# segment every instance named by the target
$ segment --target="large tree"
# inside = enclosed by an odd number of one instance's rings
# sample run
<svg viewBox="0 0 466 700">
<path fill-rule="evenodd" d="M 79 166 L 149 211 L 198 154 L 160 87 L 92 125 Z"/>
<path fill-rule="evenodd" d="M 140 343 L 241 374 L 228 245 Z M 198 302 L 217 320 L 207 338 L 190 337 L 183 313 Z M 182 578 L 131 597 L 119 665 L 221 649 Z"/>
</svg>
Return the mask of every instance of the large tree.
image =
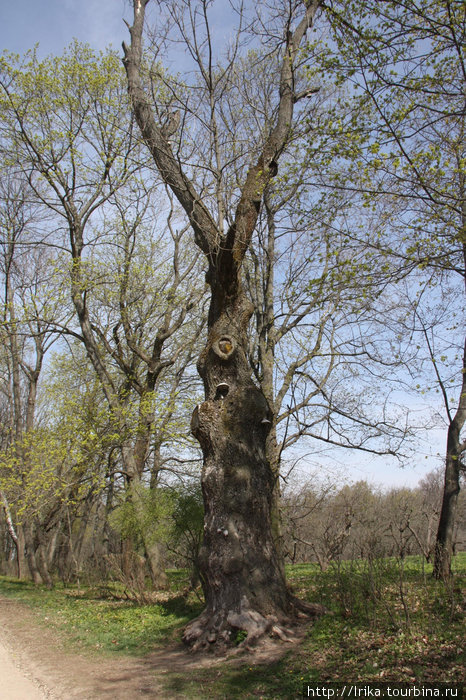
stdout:
<svg viewBox="0 0 466 700">
<path fill-rule="evenodd" d="M 196 189 L 203 180 L 188 173 L 186 150 L 190 145 L 179 137 L 180 112 L 174 112 L 162 123 L 156 110 L 150 106 L 142 69 L 142 38 L 147 0 L 134 0 L 134 23 L 130 29 L 131 44 L 124 47 L 128 84 L 136 119 L 161 176 L 181 203 L 189 219 L 197 245 L 205 256 L 211 296 L 208 318 L 208 340 L 198 362 L 198 369 L 204 383 L 205 399 L 195 410 L 192 419 L 192 429 L 203 450 L 202 486 L 205 510 L 204 539 L 200 555 L 200 571 L 206 602 L 206 609 L 185 631 L 185 641 L 195 646 L 228 644 L 238 629 L 246 630 L 248 643 L 272 628 L 279 634 L 298 605 L 287 589 L 281 560 L 274 541 L 271 519 L 275 479 L 266 451 L 266 443 L 271 424 L 272 409 L 263 392 L 254 381 L 248 357 L 248 328 L 253 309 L 243 283 L 243 264 L 252 239 L 265 190 L 277 172 L 278 162 L 291 134 L 297 94 L 295 90 L 295 73 L 299 64 L 301 46 L 318 10 L 319 2 L 306 2 L 284 7 L 270 21 L 282 37 L 271 42 L 279 57 L 278 80 L 271 83 L 277 94 L 273 120 L 260 124 L 265 131 L 254 143 L 246 144 L 246 159 L 252 160 L 226 202 L 221 169 L 229 170 L 219 154 L 227 152 L 230 159 L 244 157 L 239 144 L 219 143 L 216 118 L 221 112 L 221 97 L 231 84 L 231 76 L 239 69 L 238 52 L 241 43 L 238 38 L 224 67 L 214 63 L 213 44 L 207 20 L 209 3 L 175 3 L 169 6 L 170 17 L 190 47 L 194 47 L 200 83 L 210 98 L 207 104 L 210 117 L 206 123 L 205 140 L 213 145 L 217 167 L 210 171 L 214 185 L 211 191 Z M 308 606 L 308 612 L 316 612 L 316 608 Z M 215 202 L 213 214 L 209 200 Z M 274 33 L 270 26 L 269 41 Z"/>
</svg>

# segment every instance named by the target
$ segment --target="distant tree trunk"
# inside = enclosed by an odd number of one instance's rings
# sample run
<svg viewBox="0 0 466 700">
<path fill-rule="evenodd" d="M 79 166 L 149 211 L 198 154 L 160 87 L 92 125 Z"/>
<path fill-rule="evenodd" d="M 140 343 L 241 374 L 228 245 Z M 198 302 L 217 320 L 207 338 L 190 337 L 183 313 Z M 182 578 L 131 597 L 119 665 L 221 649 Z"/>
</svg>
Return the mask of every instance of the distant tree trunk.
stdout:
<svg viewBox="0 0 466 700">
<path fill-rule="evenodd" d="M 34 540 L 35 544 L 35 558 L 36 564 L 43 582 L 49 590 L 53 588 L 53 581 L 50 573 L 47 555 L 47 540 L 43 531 L 42 524 L 39 523 L 36 529 Z"/>
<path fill-rule="evenodd" d="M 47 554 L 45 547 L 40 543 L 37 550 L 37 564 L 41 577 L 47 588 L 51 590 L 53 587 L 53 581 L 48 567 Z"/>
<path fill-rule="evenodd" d="M 69 511 L 67 513 L 68 526 L 67 541 L 67 563 L 66 567 L 69 572 L 69 577 L 73 571 L 75 577 L 79 577 L 86 554 L 86 544 L 88 544 L 90 530 L 95 537 L 96 529 L 96 517 L 97 507 L 95 503 L 95 495 L 91 492 L 84 502 L 84 506 L 82 514 L 79 520 L 79 524 L 76 535 L 73 535 L 72 524 Z"/>
<path fill-rule="evenodd" d="M 52 570 L 55 557 L 55 554 L 57 550 L 57 545 L 62 528 L 62 524 L 60 521 L 57 525 L 48 541 L 46 548 L 46 553 L 45 557 L 47 565 L 48 570 L 51 571 Z"/>
<path fill-rule="evenodd" d="M 131 481 L 130 492 L 130 497 L 133 504 L 135 516 L 137 521 L 145 552 L 147 564 L 154 589 L 162 589 L 167 587 L 168 583 L 168 578 L 165 572 L 165 564 L 160 543 L 154 539 L 151 525 L 148 521 L 145 511 L 144 493 L 140 478 L 135 476 Z"/>
<path fill-rule="evenodd" d="M 34 538 L 31 525 L 24 525 L 24 535 L 26 551 L 26 558 L 31 577 L 35 585 L 39 585 L 43 582 L 36 559 L 36 549 L 34 545 Z"/>
<path fill-rule="evenodd" d="M 17 554 L 18 558 L 17 567 L 17 574 L 19 579 L 23 579 L 25 577 L 27 566 L 25 554 L 25 542 L 23 529 L 22 525 L 18 525 L 17 530 Z"/>
<path fill-rule="evenodd" d="M 0 500 L 1 500 L 5 515 L 8 531 L 15 548 L 17 568 L 17 575 L 18 579 L 22 579 L 22 565 L 24 558 L 24 539 L 21 532 L 20 533 L 19 528 L 15 528 L 8 501 L 4 493 L 0 490 Z"/>
<path fill-rule="evenodd" d="M 119 398 L 111 376 L 100 354 L 99 347 L 90 319 L 81 276 L 81 256 L 84 245 L 84 228 L 74 207 L 69 206 L 69 225 L 75 252 L 72 281 L 72 298 L 81 328 L 83 341 L 90 361 L 100 382 L 109 405 L 116 416 L 120 416 L 122 432 L 126 430 L 124 414 L 126 406 Z M 149 569 L 154 588 L 165 588 L 168 580 L 166 575 L 160 546 L 153 542 L 144 517 L 144 507 L 141 497 L 140 485 L 146 459 L 150 446 L 152 435 L 151 423 L 142 416 L 140 403 L 140 422 L 136 439 L 123 441 L 120 448 L 122 460 L 128 477 L 128 485 L 131 489 L 129 496 L 132 500 L 142 539 Z M 154 389 L 156 380 L 162 364 L 154 354 L 154 369 L 148 369 L 147 378 L 146 395 L 150 395 Z M 130 546 L 128 540 L 125 545 L 125 552 Z M 157 344 L 160 352 L 163 344 Z M 130 561 L 129 555 L 125 560 Z"/>
<path fill-rule="evenodd" d="M 448 443 L 445 473 L 445 478 L 442 505 L 435 547 L 435 554 L 433 572 L 434 577 L 438 579 L 447 579 L 451 574 L 451 560 L 453 555 L 454 537 L 454 531 L 456 519 L 458 497 L 460 490 L 460 463 L 458 455 L 458 442 L 455 435 L 455 430 L 450 426 L 448 432 Z"/>
<path fill-rule="evenodd" d="M 461 433 L 466 421 L 466 341 L 465 339 L 463 359 L 463 377 L 459 405 L 455 415 L 451 420 L 448 428 L 447 441 L 447 452 L 445 468 L 445 476 L 443 497 L 435 548 L 435 554 L 433 572 L 434 577 L 438 579 L 447 579 L 451 574 L 451 560 L 453 555 L 454 537 L 454 532 L 457 510 L 458 495 L 460 491 L 460 472 L 465 469 L 461 458 L 466 448 L 466 443 L 461 441 Z"/>
<path fill-rule="evenodd" d="M 283 576 L 285 576 L 285 571 L 283 527 L 283 522 L 281 504 L 281 498 L 282 496 L 280 483 L 281 449 L 277 441 L 276 426 L 271 416 L 272 423 L 266 441 L 266 451 L 267 459 L 270 465 L 273 481 L 273 490 L 271 508 L 271 524 L 273 536 L 276 548 L 279 553 Z"/>
</svg>

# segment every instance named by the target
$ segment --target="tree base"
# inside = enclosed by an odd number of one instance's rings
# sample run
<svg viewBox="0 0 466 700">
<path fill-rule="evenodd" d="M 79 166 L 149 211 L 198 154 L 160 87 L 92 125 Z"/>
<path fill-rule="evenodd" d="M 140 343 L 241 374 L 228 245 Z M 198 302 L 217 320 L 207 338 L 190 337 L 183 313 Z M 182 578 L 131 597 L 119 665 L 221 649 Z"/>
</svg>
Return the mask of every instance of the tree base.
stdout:
<svg viewBox="0 0 466 700">
<path fill-rule="evenodd" d="M 250 607 L 247 601 L 243 598 L 240 611 L 228 610 L 222 610 L 214 613 L 207 608 L 185 628 L 182 641 L 194 651 L 203 650 L 211 650 L 217 653 L 222 653 L 235 646 L 240 650 L 254 646 L 261 640 L 267 637 L 271 637 L 284 642 L 293 642 L 297 640 L 296 632 L 298 625 L 305 620 L 315 619 L 329 612 L 324 606 L 305 602 L 290 596 L 290 614 L 279 616 L 271 614 L 265 615 Z"/>
</svg>

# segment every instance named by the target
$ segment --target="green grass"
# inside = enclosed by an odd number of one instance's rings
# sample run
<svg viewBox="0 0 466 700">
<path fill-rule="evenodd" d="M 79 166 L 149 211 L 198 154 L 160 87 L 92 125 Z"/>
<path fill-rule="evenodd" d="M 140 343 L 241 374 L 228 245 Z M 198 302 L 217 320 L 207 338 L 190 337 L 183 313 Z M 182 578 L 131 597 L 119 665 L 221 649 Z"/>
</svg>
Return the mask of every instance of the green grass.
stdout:
<svg viewBox="0 0 466 700">
<path fill-rule="evenodd" d="M 41 587 L 35 587 L 30 583 L 0 576 L 0 594 L 13 598 L 33 608 L 39 622 L 53 627 L 64 634 L 67 641 L 83 649 L 142 655 L 161 645 L 179 638 L 181 628 L 201 611 L 202 606 L 198 599 L 191 596 L 185 599 L 177 590 L 178 572 L 174 576 L 174 591 L 171 595 L 161 597 L 161 602 L 151 605 L 141 605 L 125 600 L 117 600 L 111 596 L 111 589 L 64 587 L 59 584 L 51 591 Z"/>
<path fill-rule="evenodd" d="M 325 604 L 332 612 L 309 627 L 305 639 L 279 662 L 260 665 L 249 664 L 245 658 L 240 664 L 230 662 L 189 672 L 189 676 L 173 673 L 164 675 L 167 693 L 190 698 L 290 698 L 299 697 L 303 682 L 343 681 L 348 682 L 406 681 L 413 682 L 464 682 L 465 666 L 461 648 L 464 640 L 464 591 L 466 584 L 466 553 L 455 558 L 455 574 L 450 585 L 435 581 L 431 575 L 431 568 L 418 557 L 410 557 L 402 563 L 393 559 L 347 562 L 333 565 L 322 574 L 313 563 L 287 567 L 289 580 L 296 596 Z M 179 594 L 186 582 L 183 572 L 169 572 L 173 591 L 155 605 L 140 605 L 105 597 L 96 589 L 57 588 L 52 591 L 36 589 L 30 584 L 0 577 L 0 593 L 26 603 L 34 608 L 39 620 L 62 631 L 74 647 L 107 653 L 121 653 L 141 655 L 180 639 L 182 626 L 201 611 L 201 604 L 192 594 L 187 600 Z"/>
</svg>

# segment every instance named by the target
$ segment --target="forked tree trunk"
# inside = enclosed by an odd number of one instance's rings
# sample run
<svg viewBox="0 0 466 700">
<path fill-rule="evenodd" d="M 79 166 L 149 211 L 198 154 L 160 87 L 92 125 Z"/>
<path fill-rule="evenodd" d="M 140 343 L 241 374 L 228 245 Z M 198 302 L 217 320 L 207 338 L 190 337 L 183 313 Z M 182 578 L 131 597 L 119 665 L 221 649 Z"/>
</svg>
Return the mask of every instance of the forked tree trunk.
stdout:
<svg viewBox="0 0 466 700">
<path fill-rule="evenodd" d="M 301 604 L 288 594 L 281 561 L 273 534 L 272 521 L 276 508 L 273 470 L 266 452 L 266 440 L 272 424 L 271 409 L 263 393 L 253 382 L 246 352 L 248 325 L 253 309 L 241 285 L 242 264 L 253 235 L 265 188 L 277 172 L 277 162 L 288 140 L 293 118 L 293 107 L 297 97 L 294 92 L 294 61 L 319 5 L 319 0 L 305 0 L 296 10 L 302 14 L 293 32 L 286 24 L 286 42 L 281 70 L 276 118 L 256 163 L 249 168 L 231 225 L 226 234 L 222 232 L 172 150 L 170 139 L 180 121 L 172 117 L 163 127 L 156 120 L 141 80 L 142 34 L 147 0 L 133 0 L 135 22 L 130 29 L 131 45 L 124 47 L 128 87 L 138 125 L 162 177 L 178 199 L 189 218 L 197 245 L 205 255 L 209 267 L 207 280 L 211 288 L 207 344 L 198 362 L 198 370 L 204 382 L 205 401 L 196 408 L 192 417 L 192 430 L 203 450 L 202 486 L 205 510 L 204 539 L 199 558 L 199 566 L 207 607 L 185 630 L 184 639 L 195 648 L 212 645 L 219 647 L 231 643 L 237 630 L 247 631 L 246 643 L 253 641 L 272 628 L 278 636 L 285 636 L 284 626 L 297 606 L 312 614 L 323 611 L 322 607 Z"/>
</svg>

